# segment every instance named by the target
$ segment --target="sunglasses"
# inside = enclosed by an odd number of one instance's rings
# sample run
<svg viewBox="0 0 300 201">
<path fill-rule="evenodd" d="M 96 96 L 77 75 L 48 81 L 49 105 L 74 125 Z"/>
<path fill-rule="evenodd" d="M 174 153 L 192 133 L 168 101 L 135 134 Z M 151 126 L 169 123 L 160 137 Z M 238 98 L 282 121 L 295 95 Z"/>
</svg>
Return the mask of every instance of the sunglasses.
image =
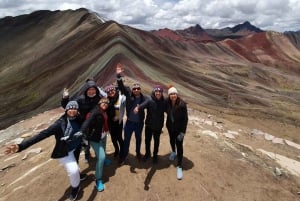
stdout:
<svg viewBox="0 0 300 201">
<path fill-rule="evenodd" d="M 139 87 L 137 88 L 132 88 L 132 90 L 141 90 L 141 88 Z"/>
</svg>

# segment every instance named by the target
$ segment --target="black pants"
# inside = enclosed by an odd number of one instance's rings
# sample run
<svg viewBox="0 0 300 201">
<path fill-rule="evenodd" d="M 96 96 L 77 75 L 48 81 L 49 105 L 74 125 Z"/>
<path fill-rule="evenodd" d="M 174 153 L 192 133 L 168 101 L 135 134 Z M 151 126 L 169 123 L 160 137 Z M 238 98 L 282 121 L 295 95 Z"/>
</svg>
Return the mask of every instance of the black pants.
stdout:
<svg viewBox="0 0 300 201">
<path fill-rule="evenodd" d="M 176 131 L 172 131 L 168 129 L 169 136 L 170 140 L 170 144 L 171 146 L 172 152 L 176 152 L 177 154 L 177 165 L 181 167 L 182 166 L 183 150 L 183 140 L 178 142 L 177 137 L 179 134 L 180 133 Z"/>
<path fill-rule="evenodd" d="M 145 155 L 150 157 L 151 155 L 151 149 L 150 149 L 152 137 L 153 137 L 154 141 L 154 144 L 153 157 L 157 157 L 157 156 L 159 149 L 160 140 L 161 130 L 160 131 L 156 131 L 152 129 L 148 126 L 146 124 L 145 131 L 145 147 L 146 151 Z"/>
<path fill-rule="evenodd" d="M 112 142 L 115 149 L 115 153 L 121 156 L 123 155 L 122 150 L 123 152 L 124 141 L 122 136 L 123 126 L 123 120 L 119 125 L 119 121 L 114 121 L 112 122 L 111 123 L 111 128 L 110 133 Z"/>
</svg>

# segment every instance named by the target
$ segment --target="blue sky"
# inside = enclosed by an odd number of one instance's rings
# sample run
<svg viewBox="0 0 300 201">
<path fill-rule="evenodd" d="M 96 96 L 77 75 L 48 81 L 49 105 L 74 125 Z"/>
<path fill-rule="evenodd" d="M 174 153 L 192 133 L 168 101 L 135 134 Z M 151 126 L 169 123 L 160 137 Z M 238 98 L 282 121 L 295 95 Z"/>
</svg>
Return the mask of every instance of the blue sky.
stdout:
<svg viewBox="0 0 300 201">
<path fill-rule="evenodd" d="M 7 16 L 15 16 L 23 14 L 27 14 L 37 10 L 58 10 L 77 9 L 82 7 L 98 13 L 103 18 L 117 21 L 119 23 L 128 25 L 139 29 L 148 30 L 167 28 L 174 29 L 182 29 L 199 24 L 203 28 L 207 29 L 212 28 L 218 28 L 232 27 L 243 22 L 248 21 L 252 24 L 264 30 L 271 30 L 280 32 L 287 31 L 296 31 L 300 30 L 300 0 L 208 0 L 116 0 L 70 0 L 66 1 L 58 0 L 0 0 L 0 18 Z"/>
</svg>

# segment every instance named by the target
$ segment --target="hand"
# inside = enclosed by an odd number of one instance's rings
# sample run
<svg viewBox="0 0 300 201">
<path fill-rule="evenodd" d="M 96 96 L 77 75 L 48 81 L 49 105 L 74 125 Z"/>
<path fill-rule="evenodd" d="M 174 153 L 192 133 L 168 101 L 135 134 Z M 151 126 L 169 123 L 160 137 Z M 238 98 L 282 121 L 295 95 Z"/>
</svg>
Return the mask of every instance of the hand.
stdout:
<svg viewBox="0 0 300 201">
<path fill-rule="evenodd" d="M 63 93 L 63 98 L 65 98 L 69 97 L 69 90 L 66 88 L 64 88 Z"/>
<path fill-rule="evenodd" d="M 133 110 L 136 115 L 139 111 L 139 104 L 133 109 L 135 110 Z"/>
<path fill-rule="evenodd" d="M 61 137 L 60 140 L 62 141 L 66 141 L 71 137 L 67 136 L 63 136 L 65 137 Z"/>
<path fill-rule="evenodd" d="M 185 134 L 181 132 L 180 133 L 177 137 L 178 142 L 179 141 L 183 141 L 184 137 Z"/>
<path fill-rule="evenodd" d="M 77 139 L 78 138 L 82 137 L 83 135 L 84 134 L 80 131 L 77 132 L 72 136 Z"/>
<path fill-rule="evenodd" d="M 7 146 L 4 153 L 7 154 L 14 153 L 18 152 L 19 148 L 19 145 L 15 144 L 13 144 L 8 146 Z"/>
<path fill-rule="evenodd" d="M 84 139 L 82 139 L 82 142 L 83 146 L 88 146 L 89 142 L 88 144 L 88 140 Z"/>
<path fill-rule="evenodd" d="M 121 74 L 124 70 L 122 68 L 122 64 L 120 63 L 118 63 L 116 69 L 116 73 L 117 75 Z"/>
</svg>

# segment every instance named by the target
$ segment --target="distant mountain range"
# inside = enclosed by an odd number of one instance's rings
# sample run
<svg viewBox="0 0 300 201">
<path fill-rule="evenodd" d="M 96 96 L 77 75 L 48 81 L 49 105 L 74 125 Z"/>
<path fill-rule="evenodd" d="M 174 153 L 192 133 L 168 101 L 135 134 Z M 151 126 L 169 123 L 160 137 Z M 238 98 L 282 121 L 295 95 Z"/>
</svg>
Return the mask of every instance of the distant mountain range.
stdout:
<svg viewBox="0 0 300 201">
<path fill-rule="evenodd" d="M 153 85 L 158 83 L 163 85 L 166 91 L 168 84 L 174 84 L 191 107 L 204 111 L 257 118 L 271 118 L 279 122 L 294 125 L 300 124 L 300 86 L 300 53 L 299 32 L 291 32 L 281 33 L 261 30 L 255 27 L 248 22 L 229 28 L 219 29 L 204 29 L 199 25 L 180 30 L 163 29 L 154 31 L 145 31 L 126 26 L 113 21 L 105 21 L 96 14 L 84 9 L 63 11 L 37 11 L 31 14 L 14 17 L 7 17 L 0 19 L 0 101 L 2 106 L 0 110 L 0 128 L 4 128 L 18 121 L 51 108 L 60 107 L 61 92 L 64 87 L 68 87 L 73 95 L 79 94 L 86 78 L 93 77 L 101 87 L 116 81 L 114 70 L 117 63 L 121 62 L 126 66 L 124 74 L 128 83 L 135 81 L 143 82 L 143 91 L 149 94 Z"/>
</svg>

